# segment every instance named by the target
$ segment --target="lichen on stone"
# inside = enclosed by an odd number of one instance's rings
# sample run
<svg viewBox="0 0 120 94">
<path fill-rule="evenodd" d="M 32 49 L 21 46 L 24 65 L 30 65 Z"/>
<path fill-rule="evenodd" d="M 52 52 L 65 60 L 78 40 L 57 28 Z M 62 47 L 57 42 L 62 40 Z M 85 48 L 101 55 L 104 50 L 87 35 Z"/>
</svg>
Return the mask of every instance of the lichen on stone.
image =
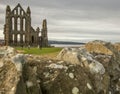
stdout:
<svg viewBox="0 0 120 94">
<path fill-rule="evenodd" d="M 79 94 L 79 89 L 76 87 L 75 86 L 72 90 L 72 94 Z"/>
<path fill-rule="evenodd" d="M 74 78 L 74 74 L 73 73 L 69 73 L 69 76 L 72 80 Z"/>
<path fill-rule="evenodd" d="M 88 89 L 92 89 L 92 87 L 88 82 L 87 85 Z"/>
<path fill-rule="evenodd" d="M 28 88 L 33 86 L 33 82 L 29 81 L 26 81 L 26 84 Z"/>
</svg>

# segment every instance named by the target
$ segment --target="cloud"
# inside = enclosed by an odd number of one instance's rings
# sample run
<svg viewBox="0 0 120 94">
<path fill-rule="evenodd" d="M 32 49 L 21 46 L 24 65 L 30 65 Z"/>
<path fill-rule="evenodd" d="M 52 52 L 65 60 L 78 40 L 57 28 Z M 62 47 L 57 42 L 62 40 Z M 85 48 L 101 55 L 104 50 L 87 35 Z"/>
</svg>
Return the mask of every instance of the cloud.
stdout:
<svg viewBox="0 0 120 94">
<path fill-rule="evenodd" d="M 26 10 L 27 7 L 30 6 L 32 14 L 31 13 L 32 19 L 32 25 L 35 29 L 36 28 L 39 26 L 41 28 L 42 19 L 47 18 L 49 39 L 62 40 L 64 39 L 70 41 L 80 41 L 82 38 L 82 40 L 101 39 L 117 41 L 120 39 L 119 37 L 120 33 L 120 11 L 119 13 L 120 7 L 120 0 L 68 0 L 22 0 L 0 0 L 0 14 L 1 12 L 0 19 L 0 32 L 2 32 L 5 19 L 5 11 L 6 5 L 10 5 L 12 10 L 17 4 L 18 3 L 20 3 L 25 10 Z"/>
</svg>

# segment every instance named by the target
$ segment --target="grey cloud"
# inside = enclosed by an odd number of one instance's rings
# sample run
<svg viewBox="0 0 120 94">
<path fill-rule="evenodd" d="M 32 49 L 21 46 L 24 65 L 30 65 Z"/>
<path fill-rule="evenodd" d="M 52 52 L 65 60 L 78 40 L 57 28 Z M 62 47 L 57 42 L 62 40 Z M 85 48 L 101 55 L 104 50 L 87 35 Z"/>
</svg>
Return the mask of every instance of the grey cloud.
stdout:
<svg viewBox="0 0 120 94">
<path fill-rule="evenodd" d="M 32 26 L 35 28 L 39 26 L 40 27 L 41 27 L 42 19 L 47 18 L 48 23 L 49 37 L 50 39 L 54 39 L 56 38 L 61 39 L 68 38 L 68 40 L 80 40 L 80 38 L 85 39 L 94 39 L 103 37 L 104 39 L 108 39 L 119 40 L 120 38 L 118 37 L 120 29 L 120 11 L 119 13 L 120 7 L 120 0 L 0 0 L 0 29 L 2 32 L 5 18 L 5 11 L 6 5 L 10 5 L 12 9 L 18 4 L 16 3 L 20 3 L 25 10 L 26 10 L 27 7 L 30 6 L 32 14 Z"/>
<path fill-rule="evenodd" d="M 82 9 L 102 9 L 115 10 L 119 10 L 120 8 L 119 3 L 120 5 L 120 0 L 68 0 L 70 1 L 66 0 L 11 0 L 13 1 L 9 0 L 3 0 L 1 1 L 0 2 L 3 4 L 9 4 L 14 5 L 18 3 L 18 2 L 22 4 L 23 5 L 38 6 L 40 7 L 53 8 L 68 9 L 68 8 L 71 9 L 79 9 L 77 10 Z"/>
</svg>

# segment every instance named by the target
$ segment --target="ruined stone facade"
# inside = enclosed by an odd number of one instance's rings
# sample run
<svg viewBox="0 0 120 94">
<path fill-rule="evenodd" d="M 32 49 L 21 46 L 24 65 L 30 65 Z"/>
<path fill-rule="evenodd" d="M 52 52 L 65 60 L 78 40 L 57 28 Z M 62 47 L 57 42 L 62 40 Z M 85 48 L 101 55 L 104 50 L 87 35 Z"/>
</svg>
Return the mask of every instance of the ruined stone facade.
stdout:
<svg viewBox="0 0 120 94">
<path fill-rule="evenodd" d="M 18 4 L 12 11 L 9 5 L 8 5 L 6 9 L 5 25 L 4 26 L 4 35 L 5 45 L 8 46 L 29 46 L 27 45 L 35 46 L 42 45 L 43 47 L 47 47 L 48 45 L 47 27 L 47 23 L 46 19 L 43 20 L 42 29 L 40 30 L 38 26 L 36 30 L 35 31 L 31 25 L 31 11 L 29 7 L 28 7 L 26 11 L 25 12 L 23 8 L 22 8 L 20 4 Z M 42 36 L 39 36 L 40 35 Z"/>
</svg>

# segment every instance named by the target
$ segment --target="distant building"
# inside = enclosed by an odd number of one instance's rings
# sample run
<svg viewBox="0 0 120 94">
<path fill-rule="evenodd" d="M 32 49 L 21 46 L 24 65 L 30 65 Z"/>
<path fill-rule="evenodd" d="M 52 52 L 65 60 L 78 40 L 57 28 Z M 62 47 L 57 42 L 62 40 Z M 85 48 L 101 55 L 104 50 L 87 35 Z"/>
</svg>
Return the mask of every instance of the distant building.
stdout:
<svg viewBox="0 0 120 94">
<path fill-rule="evenodd" d="M 40 31 L 39 26 L 35 31 L 31 25 L 31 11 L 29 7 L 28 7 L 26 11 L 25 12 L 23 8 L 22 8 L 20 4 L 18 4 L 12 11 L 9 5 L 7 5 L 6 10 L 5 24 L 4 27 L 4 35 L 5 45 L 8 46 L 19 46 L 23 45 L 26 46 L 30 45 L 33 46 L 37 46 L 41 44 L 43 47 L 47 47 L 48 45 L 47 27 L 47 23 L 46 19 L 44 19 L 42 24 L 42 28 Z M 41 33 L 40 35 L 42 36 L 39 36 L 39 34 L 40 32 Z"/>
</svg>

